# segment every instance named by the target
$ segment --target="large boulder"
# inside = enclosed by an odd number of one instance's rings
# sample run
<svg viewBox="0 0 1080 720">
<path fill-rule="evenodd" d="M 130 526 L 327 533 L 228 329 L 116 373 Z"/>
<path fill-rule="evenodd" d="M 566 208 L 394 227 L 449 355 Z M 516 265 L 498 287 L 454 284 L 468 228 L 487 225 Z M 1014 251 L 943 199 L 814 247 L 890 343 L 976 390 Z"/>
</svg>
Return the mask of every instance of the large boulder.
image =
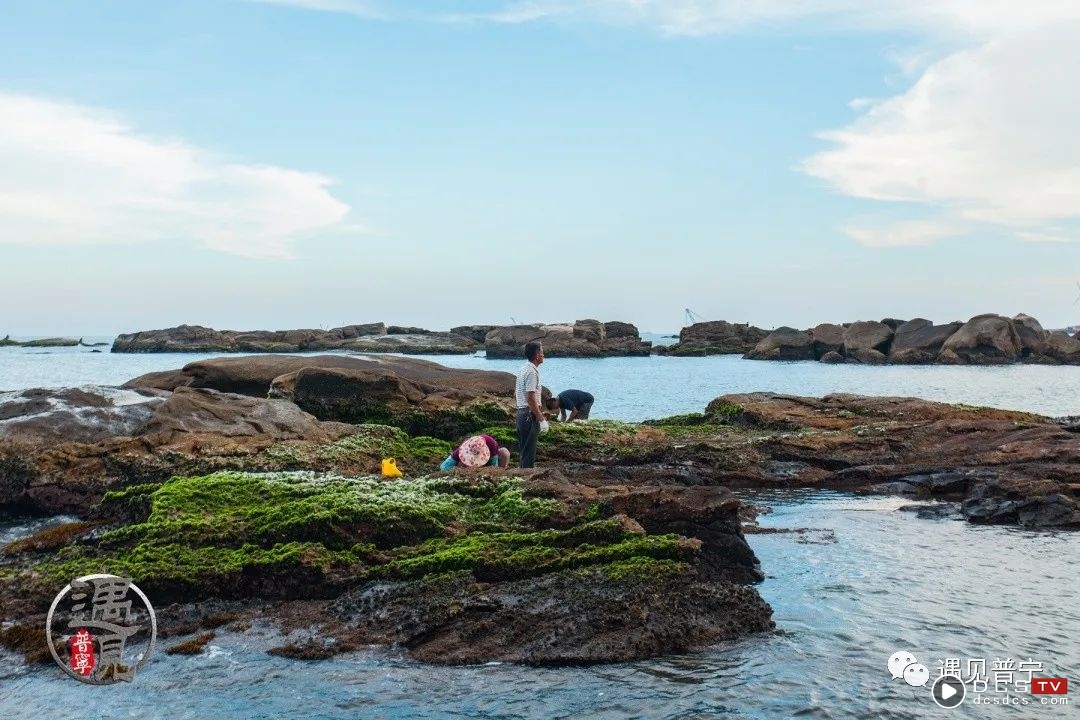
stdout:
<svg viewBox="0 0 1080 720">
<path fill-rule="evenodd" d="M 450 368 L 427 360 L 394 356 L 358 356 L 344 355 L 274 356 L 228 357 L 197 361 L 184 366 L 182 375 L 190 378 L 189 386 L 215 389 L 219 391 L 266 397 L 275 378 L 309 368 L 337 368 L 349 370 L 366 370 L 376 374 L 391 374 L 413 381 L 443 388 L 451 388 L 477 393 L 512 397 L 514 389 L 514 376 L 510 373 L 486 370 Z"/>
<path fill-rule="evenodd" d="M 893 338 L 894 332 L 892 328 L 884 323 L 868 321 L 861 321 L 850 324 L 843 332 L 844 355 L 869 364 L 879 364 L 884 362 Z"/>
<path fill-rule="evenodd" d="M 485 347 L 488 358 L 523 358 L 524 347 L 528 342 L 537 341 L 542 342 L 546 357 L 583 357 L 638 356 L 651 354 L 651 343 L 642 341 L 636 327 L 625 323 L 601 323 L 596 320 L 580 320 L 572 324 L 520 325 L 496 327 L 486 334 Z M 614 334 L 608 334 L 609 324 Z"/>
<path fill-rule="evenodd" d="M 984 314 L 972 318 L 944 342 L 937 361 L 948 364 L 1002 364 L 1015 362 L 1021 358 L 1022 343 L 1013 322 L 1007 318 L 994 314 Z"/>
<path fill-rule="evenodd" d="M 366 370 L 312 367 L 281 376 L 274 381 L 274 394 L 288 399 L 320 419 L 356 423 L 373 423 L 400 427 L 411 435 L 421 435 L 454 440 L 490 426 L 509 422 L 513 415 L 513 400 L 509 392 L 496 396 L 411 380 L 391 373 Z"/>
<path fill-rule="evenodd" d="M 180 387 L 156 407 L 150 419 L 135 432 L 118 434 L 162 436 L 158 438 L 176 439 L 180 435 L 214 435 L 222 438 L 255 437 L 270 440 L 297 440 L 327 441 L 332 438 L 332 434 L 313 416 L 303 411 L 295 404 L 286 400 L 256 398 L 204 389 Z"/>
<path fill-rule="evenodd" d="M 1047 344 L 1047 334 L 1037 319 L 1029 315 L 1021 313 L 1012 318 L 1013 325 L 1020 340 L 1022 358 L 1038 358 L 1046 354 Z"/>
<path fill-rule="evenodd" d="M 265 398 L 284 398 L 295 402 L 299 407 L 324 421 L 390 424 L 416 434 L 457 439 L 462 434 L 510 419 L 513 407 L 515 377 L 510 373 L 486 370 L 449 368 L 426 360 L 395 356 L 312 356 L 262 355 L 219 358 L 191 363 L 178 373 L 154 373 L 129 381 L 127 387 L 149 387 L 170 390 L 186 387 Z"/>
<path fill-rule="evenodd" d="M 470 326 L 458 326 L 450 329 L 450 333 L 468 338 L 479 345 L 483 345 L 486 337 L 489 332 L 497 327 L 493 325 L 472 325 Z"/>
<path fill-rule="evenodd" d="M 959 322 L 942 325 L 934 325 L 931 321 L 921 318 L 917 318 L 905 322 L 896 329 L 889 355 L 889 362 L 901 364 L 917 364 L 934 362 L 944 342 L 963 325 Z"/>
<path fill-rule="evenodd" d="M 744 354 L 750 351 L 768 335 L 767 331 L 745 324 L 737 324 L 724 321 L 710 321 L 697 323 L 681 329 L 678 343 L 662 349 L 664 353 L 681 356 L 728 354 Z"/>
<path fill-rule="evenodd" d="M 748 359 L 777 360 L 810 360 L 815 359 L 813 338 L 810 333 L 787 327 L 782 327 L 775 330 L 755 345 L 753 349 L 744 356 Z"/>
<path fill-rule="evenodd" d="M 821 323 L 810 331 L 813 341 L 814 352 L 819 360 L 829 353 L 843 353 L 845 328 L 839 325 L 827 323 Z"/>
<path fill-rule="evenodd" d="M 1069 364 L 1080 364 L 1080 340 L 1062 331 L 1054 331 L 1047 334 L 1045 352 L 1046 356 L 1058 362 Z"/>
<path fill-rule="evenodd" d="M 224 352 L 233 350 L 235 342 L 225 333 L 202 326 L 181 325 L 177 327 L 167 329 L 143 331 L 130 334 L 121 334 L 114 341 L 111 352 L 124 353 L 147 352 Z"/>
</svg>

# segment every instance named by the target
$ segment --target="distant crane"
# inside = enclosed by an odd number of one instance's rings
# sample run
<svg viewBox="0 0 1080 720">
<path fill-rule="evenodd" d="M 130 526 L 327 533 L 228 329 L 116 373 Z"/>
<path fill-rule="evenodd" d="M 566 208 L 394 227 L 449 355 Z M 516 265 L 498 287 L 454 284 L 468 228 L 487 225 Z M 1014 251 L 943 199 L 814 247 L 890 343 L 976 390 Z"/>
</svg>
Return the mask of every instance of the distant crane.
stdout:
<svg viewBox="0 0 1080 720">
<path fill-rule="evenodd" d="M 513 316 L 510 316 L 510 318 L 512 322 L 513 325 L 517 325 L 519 324 Z"/>
<path fill-rule="evenodd" d="M 692 325 L 699 322 L 703 322 L 704 318 L 693 311 L 689 308 L 685 308 L 685 321 L 687 326 Z"/>
</svg>

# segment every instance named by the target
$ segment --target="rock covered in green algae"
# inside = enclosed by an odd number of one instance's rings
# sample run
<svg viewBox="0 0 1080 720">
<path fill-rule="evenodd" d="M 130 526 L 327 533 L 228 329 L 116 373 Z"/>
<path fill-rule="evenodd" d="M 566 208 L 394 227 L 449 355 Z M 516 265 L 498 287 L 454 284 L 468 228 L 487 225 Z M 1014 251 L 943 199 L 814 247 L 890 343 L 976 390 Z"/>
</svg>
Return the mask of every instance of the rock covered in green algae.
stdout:
<svg viewBox="0 0 1080 720">
<path fill-rule="evenodd" d="M 411 597 L 430 614 L 442 606 L 447 623 L 458 615 L 454 605 L 444 606 L 446 578 L 464 578 L 464 599 L 476 606 L 476 593 L 494 593 L 505 616 L 514 597 L 531 609 L 518 622 L 542 623 L 545 650 L 517 648 L 512 635 L 500 635 L 464 654 L 462 641 L 426 647 L 417 657 L 452 662 L 502 658 L 533 662 L 594 662 L 691 649 L 722 638 L 769 627 L 769 608 L 753 591 L 698 572 L 702 542 L 669 533 L 649 535 L 630 517 L 587 512 L 577 497 L 566 503 L 557 496 L 531 497 L 524 479 L 498 473 L 488 476 L 442 476 L 388 481 L 373 477 L 348 478 L 301 473 L 254 474 L 218 473 L 206 476 L 177 477 L 159 486 L 145 485 L 107 494 L 95 514 L 114 520 L 114 527 L 90 533 L 52 555 L 34 551 L 35 542 L 8 549 L 19 572 L 5 572 L 0 581 L 22 596 L 28 592 L 42 604 L 74 576 L 103 571 L 132 578 L 158 604 L 232 597 L 250 603 L 297 599 L 329 599 L 378 587 L 389 606 Z M 343 603 L 316 618 L 326 634 L 348 638 L 360 633 L 374 642 L 407 642 L 399 628 L 368 623 L 359 629 Z M 616 625 L 626 637 L 618 643 L 604 638 Z M 540 609 L 557 605 L 564 609 L 545 615 Z M 465 632 L 457 619 L 453 633 Z M 592 587 L 573 589 L 585 581 Z"/>
</svg>

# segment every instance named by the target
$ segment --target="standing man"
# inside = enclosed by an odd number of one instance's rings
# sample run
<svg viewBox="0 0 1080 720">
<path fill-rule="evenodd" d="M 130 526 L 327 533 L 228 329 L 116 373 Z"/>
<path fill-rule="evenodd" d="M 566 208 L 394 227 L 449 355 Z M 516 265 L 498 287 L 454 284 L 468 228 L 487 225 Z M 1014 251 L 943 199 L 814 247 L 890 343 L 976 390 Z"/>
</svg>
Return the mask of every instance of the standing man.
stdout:
<svg viewBox="0 0 1080 720">
<path fill-rule="evenodd" d="M 557 397 L 549 398 L 545 403 L 546 409 L 550 412 L 559 411 L 559 420 L 568 422 L 577 419 L 588 420 L 594 400 L 593 395 L 585 391 L 570 389 L 559 393 Z"/>
<path fill-rule="evenodd" d="M 538 369 L 544 358 L 542 344 L 537 341 L 526 343 L 525 350 L 526 362 L 517 373 L 515 396 L 516 400 L 516 426 L 520 451 L 520 468 L 534 468 L 537 442 L 539 433 L 548 430 L 548 424 L 543 415 L 540 402 L 541 394 L 541 386 Z"/>
</svg>

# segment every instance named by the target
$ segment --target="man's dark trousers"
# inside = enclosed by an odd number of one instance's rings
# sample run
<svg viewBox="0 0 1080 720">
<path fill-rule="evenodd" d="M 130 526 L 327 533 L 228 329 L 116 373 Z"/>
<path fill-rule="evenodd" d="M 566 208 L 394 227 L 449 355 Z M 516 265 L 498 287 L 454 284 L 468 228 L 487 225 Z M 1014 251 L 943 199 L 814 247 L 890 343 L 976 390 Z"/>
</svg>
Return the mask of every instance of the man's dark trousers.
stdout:
<svg viewBox="0 0 1080 720">
<path fill-rule="evenodd" d="M 535 464 L 537 442 L 540 430 L 540 425 L 529 408 L 517 409 L 516 424 L 520 454 L 520 468 L 532 468 Z"/>
</svg>

